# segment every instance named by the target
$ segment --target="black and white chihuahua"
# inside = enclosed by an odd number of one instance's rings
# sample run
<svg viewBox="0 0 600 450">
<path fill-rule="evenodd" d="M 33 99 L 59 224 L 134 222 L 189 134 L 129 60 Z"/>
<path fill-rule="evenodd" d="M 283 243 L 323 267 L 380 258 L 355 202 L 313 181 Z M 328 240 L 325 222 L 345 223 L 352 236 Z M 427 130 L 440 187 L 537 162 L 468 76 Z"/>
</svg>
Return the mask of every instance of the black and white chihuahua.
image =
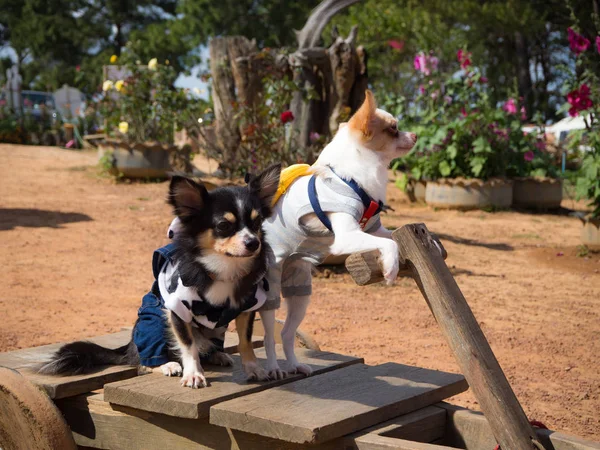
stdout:
<svg viewBox="0 0 600 450">
<path fill-rule="evenodd" d="M 162 268 L 157 280 L 165 307 L 171 338 L 170 362 L 160 367 L 165 375 L 182 375 L 182 385 L 194 388 L 207 386 L 199 355 L 210 355 L 209 362 L 230 366 L 233 361 L 228 355 L 215 349 L 214 341 L 223 337 L 228 323 L 235 318 L 239 339 L 239 348 L 245 372 L 252 378 L 258 367 L 251 344 L 252 326 L 261 282 L 272 259 L 272 253 L 265 239 L 262 222 L 270 216 L 272 200 L 278 188 L 281 164 L 271 166 L 257 176 L 248 178 L 248 186 L 224 187 L 208 192 L 203 185 L 185 177 L 176 176 L 171 179 L 168 198 L 180 223 L 178 231 L 174 237 L 175 250 L 172 259 Z M 115 364 L 140 365 L 140 357 L 133 339 L 127 345 L 113 350 L 88 342 L 79 341 L 62 346 L 51 359 L 39 369 L 40 373 L 63 375 L 85 373 L 97 366 Z"/>
</svg>

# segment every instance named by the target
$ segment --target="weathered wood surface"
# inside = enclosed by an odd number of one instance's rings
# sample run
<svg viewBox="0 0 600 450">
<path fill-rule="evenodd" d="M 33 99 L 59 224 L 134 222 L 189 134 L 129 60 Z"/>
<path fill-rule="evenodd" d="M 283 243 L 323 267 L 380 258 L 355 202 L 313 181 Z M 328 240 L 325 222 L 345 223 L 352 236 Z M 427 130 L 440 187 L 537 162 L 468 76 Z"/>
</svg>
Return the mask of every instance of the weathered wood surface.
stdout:
<svg viewBox="0 0 600 450">
<path fill-rule="evenodd" d="M 409 224 L 393 232 L 393 238 L 398 244 L 402 264 L 412 268 L 414 278 L 429 306 L 454 354 L 490 425 L 498 442 L 504 450 L 529 450 L 542 447 L 525 414 L 462 293 L 445 263 L 433 238 L 424 224 Z"/>
<path fill-rule="evenodd" d="M 14 370 L 0 367 L 0 447 L 9 450 L 28 450 L 32 449 L 47 450 L 75 450 L 76 446 L 72 436 L 60 412 L 48 397 Z"/>
<path fill-rule="evenodd" d="M 62 377 L 38 374 L 35 370 L 35 366 L 42 362 L 46 361 L 65 343 L 58 343 L 8 352 L 0 353 L 0 366 L 8 367 L 17 370 L 31 382 L 44 389 L 50 398 L 54 399 L 66 397 L 83 393 L 100 388 L 106 383 L 134 377 L 138 374 L 137 367 L 127 366 L 106 366 L 93 373 L 88 374 Z M 117 348 L 129 342 L 131 331 L 121 331 L 121 332 L 85 339 L 108 348 Z"/>
<path fill-rule="evenodd" d="M 220 402 L 264 390 L 301 379 L 304 375 L 292 375 L 283 380 L 264 382 L 248 382 L 241 366 L 241 362 L 238 356 L 234 356 L 234 366 L 220 368 L 212 366 L 205 366 L 205 374 L 209 384 L 208 388 L 194 390 L 180 386 L 180 377 L 166 377 L 161 374 L 154 373 L 106 385 L 104 393 L 106 401 L 119 405 L 184 418 L 200 418 L 208 416 L 210 407 Z M 363 359 L 326 352 L 305 349 L 298 349 L 297 354 L 299 361 L 312 367 L 314 376 L 349 365 L 361 363 Z M 256 352 L 260 364 L 265 364 L 264 348 Z M 278 357 L 283 360 L 283 351 L 281 346 L 277 346 Z M 286 361 L 280 361 L 282 369 L 286 370 Z"/>
<path fill-rule="evenodd" d="M 351 254 L 345 261 L 345 266 L 351 276 L 357 285 L 362 286 L 376 283 L 384 281 L 382 270 L 380 263 L 380 252 L 377 250 Z M 407 276 L 411 277 L 413 273 L 412 269 L 407 264 L 401 264 L 399 271 L 398 276 Z M 448 257 L 447 253 L 441 241 L 434 235 L 432 235 L 444 260 Z"/>
<path fill-rule="evenodd" d="M 19 350 L 4 353 L 0 353 L 0 365 L 17 370 L 30 381 L 44 389 L 51 399 L 56 399 L 80 394 L 103 388 L 104 384 L 135 377 L 138 373 L 138 368 L 131 366 L 105 366 L 92 373 L 72 376 L 54 376 L 38 374 L 35 370 L 35 366 L 44 361 L 48 360 L 64 343 L 53 344 Z M 126 329 L 121 332 L 85 339 L 108 348 L 117 348 L 128 343 L 131 337 L 131 329 Z M 239 342 L 237 333 L 226 332 L 225 341 L 225 352 L 230 353 L 235 353 Z M 260 336 L 253 336 L 253 343 L 255 348 L 262 347 L 264 338 Z"/>
<path fill-rule="evenodd" d="M 491 449 L 497 444 L 488 421 L 482 413 L 447 403 L 442 402 L 434 406 L 445 410 L 447 414 L 446 429 L 444 440 L 445 444 L 451 446 L 468 450 Z M 535 428 L 539 440 L 548 448 L 555 450 L 600 450 L 600 443 L 587 440 L 559 432 Z"/>
<path fill-rule="evenodd" d="M 312 377 L 255 394 L 220 403 L 211 408 L 210 422 L 216 425 L 295 443 L 322 443 L 365 428 L 389 419 L 427 406 L 469 389 L 462 375 L 453 374 L 391 363 L 378 366 L 354 365 L 316 377 Z"/>
<path fill-rule="evenodd" d="M 262 450 L 266 449 L 289 450 L 305 449 L 307 445 L 288 442 L 209 424 L 208 419 L 184 419 L 112 405 L 104 401 L 103 394 L 85 394 L 71 398 L 60 400 L 56 403 L 65 416 L 73 432 L 76 443 L 80 446 L 118 450 L 163 450 L 167 448 L 176 448 L 180 450 L 215 449 L 225 449 Z M 422 428 L 425 421 L 430 418 L 436 419 L 444 409 L 431 407 L 407 415 L 396 418 L 396 437 L 383 436 L 393 428 L 392 421 L 323 444 L 310 446 L 314 450 L 329 450 L 350 449 L 373 450 L 377 449 L 402 450 L 415 447 L 407 447 L 407 436 Z M 429 450 L 439 449 L 439 447 L 416 447 Z M 387 446 L 381 447 L 381 442 Z"/>
</svg>

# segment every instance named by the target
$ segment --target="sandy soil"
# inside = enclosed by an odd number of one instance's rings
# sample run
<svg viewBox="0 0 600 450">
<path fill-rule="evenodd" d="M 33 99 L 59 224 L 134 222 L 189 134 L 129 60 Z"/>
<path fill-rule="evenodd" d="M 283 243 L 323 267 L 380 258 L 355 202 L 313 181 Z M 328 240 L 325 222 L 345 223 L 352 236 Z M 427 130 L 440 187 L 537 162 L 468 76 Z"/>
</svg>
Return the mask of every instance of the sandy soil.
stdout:
<svg viewBox="0 0 600 450">
<path fill-rule="evenodd" d="M 116 331 L 133 324 L 140 301 L 152 282 L 151 265 L 152 250 L 167 242 L 165 231 L 171 219 L 165 201 L 166 183 L 117 184 L 96 174 L 94 154 L 48 148 L 0 145 L 0 252 L 5 290 L 0 297 L 0 352 Z M 447 261 L 481 325 L 529 417 L 545 422 L 549 427 L 600 441 L 600 254 L 590 254 L 586 258 L 576 256 L 580 229 L 579 220 L 563 215 L 526 214 L 514 212 L 444 212 L 406 203 L 392 184 L 389 193 L 396 212 L 384 217 L 384 224 L 395 227 L 412 222 L 424 222 L 441 237 L 450 255 Z M 392 361 L 449 371 L 459 371 L 453 357 L 413 281 L 401 278 L 393 288 L 379 285 L 357 289 L 347 274 L 316 277 L 313 301 L 303 326 L 326 350 L 363 356 L 369 364 Z M 466 393 L 451 400 L 476 410 L 478 405 L 471 393 Z"/>
</svg>

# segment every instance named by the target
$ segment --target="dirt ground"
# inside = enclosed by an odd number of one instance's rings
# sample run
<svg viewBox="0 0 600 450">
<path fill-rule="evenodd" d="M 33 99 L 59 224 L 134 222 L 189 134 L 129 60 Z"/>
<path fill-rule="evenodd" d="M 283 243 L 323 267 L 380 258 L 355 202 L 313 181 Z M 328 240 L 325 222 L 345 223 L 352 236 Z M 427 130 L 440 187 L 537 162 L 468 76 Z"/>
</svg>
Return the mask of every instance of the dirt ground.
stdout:
<svg viewBox="0 0 600 450">
<path fill-rule="evenodd" d="M 44 147 L 0 145 L 0 252 L 4 290 L 0 298 L 0 352 L 117 331 L 133 324 L 140 301 L 152 283 L 151 252 L 167 241 L 166 232 L 172 214 L 165 203 L 166 183 L 117 183 L 97 175 L 95 154 Z M 410 222 L 424 222 L 440 236 L 449 254 L 447 261 L 530 419 L 542 420 L 548 427 L 600 441 L 600 254 L 578 255 L 580 221 L 566 215 L 530 214 L 511 212 L 441 212 L 424 206 L 408 204 L 392 184 L 389 197 L 396 212 L 383 217 L 385 225 L 397 227 Z M 328 279 L 321 274 L 315 280 L 313 301 L 302 327 L 326 350 L 363 356 L 369 365 L 390 361 L 449 371 L 459 371 L 453 357 L 427 307 L 411 279 L 399 279 L 393 288 L 379 285 L 357 289 L 347 274 L 332 274 Z M 451 399 L 456 403 L 475 409 L 479 406 L 470 392 Z M 579 206 L 566 200 L 563 207 Z"/>
</svg>

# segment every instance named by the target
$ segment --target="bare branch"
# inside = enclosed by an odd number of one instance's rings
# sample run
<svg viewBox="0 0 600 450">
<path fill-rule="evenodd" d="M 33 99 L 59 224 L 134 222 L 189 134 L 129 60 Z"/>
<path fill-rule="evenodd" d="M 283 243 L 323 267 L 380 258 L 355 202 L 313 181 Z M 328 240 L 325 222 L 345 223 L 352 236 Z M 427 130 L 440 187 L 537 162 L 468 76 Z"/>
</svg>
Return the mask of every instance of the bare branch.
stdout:
<svg viewBox="0 0 600 450">
<path fill-rule="evenodd" d="M 329 22 L 333 16 L 343 9 L 356 3 L 361 0 L 325 0 L 316 7 L 312 12 L 309 18 L 301 31 L 297 33 L 299 49 L 307 48 L 317 46 L 324 28 Z"/>
</svg>

